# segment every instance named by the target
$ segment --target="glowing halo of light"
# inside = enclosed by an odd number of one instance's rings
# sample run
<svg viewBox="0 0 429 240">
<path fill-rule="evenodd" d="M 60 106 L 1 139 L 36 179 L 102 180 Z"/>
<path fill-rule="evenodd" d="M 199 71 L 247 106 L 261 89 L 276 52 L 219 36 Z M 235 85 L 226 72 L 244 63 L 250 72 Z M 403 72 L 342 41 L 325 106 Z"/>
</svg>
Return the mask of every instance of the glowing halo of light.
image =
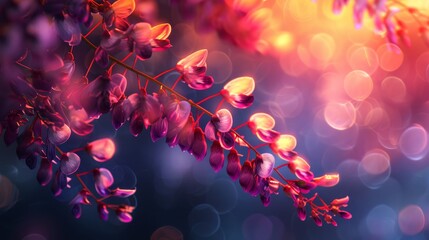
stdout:
<svg viewBox="0 0 429 240">
<path fill-rule="evenodd" d="M 379 59 L 377 54 L 374 49 L 371 48 L 366 46 L 361 46 L 351 51 L 347 58 L 349 65 L 352 69 L 355 69 L 362 70 L 369 74 L 373 74 L 378 68 L 379 66 Z"/>
<path fill-rule="evenodd" d="M 378 47 L 376 52 L 377 52 L 380 64 L 380 68 L 388 72 L 392 72 L 400 68 L 404 60 L 404 55 L 401 49 L 396 45 L 391 43 L 387 43 Z"/>
<path fill-rule="evenodd" d="M 350 102 L 330 102 L 325 106 L 324 111 L 324 118 L 326 122 L 329 125 L 333 128 L 337 130 L 344 130 L 349 128 L 355 124 L 356 118 L 356 110 L 352 103 Z"/>
<path fill-rule="evenodd" d="M 422 231 L 424 231 L 423 230 L 425 226 L 425 215 L 423 211 L 419 206 L 415 205 L 408 205 L 399 212 L 398 217 L 398 221 L 399 227 L 402 233 L 406 235 L 416 235 Z"/>
<path fill-rule="evenodd" d="M 413 124 L 415 125 L 411 126 L 404 130 L 399 139 L 399 148 L 404 155 L 408 158 L 412 160 L 420 160 L 425 157 L 429 150 L 428 143 L 428 134 L 426 129 L 422 126 L 418 124 Z"/>
<path fill-rule="evenodd" d="M 309 46 L 309 50 L 313 57 L 320 61 L 324 62 L 328 62 L 329 61 L 333 58 L 336 48 L 335 49 L 336 44 L 334 39 L 331 35 L 324 33 L 318 33 L 313 36 L 310 41 Z"/>
<path fill-rule="evenodd" d="M 389 179 L 391 172 L 390 156 L 382 149 L 374 149 L 367 152 L 364 156 L 359 164 L 358 169 L 358 175 L 362 183 L 367 187 L 371 189 L 377 189 L 380 187 Z"/>
<path fill-rule="evenodd" d="M 396 227 L 397 221 L 397 213 L 390 207 L 384 204 L 375 206 L 373 209 L 372 208 L 366 217 L 365 222 L 369 233 L 376 239 L 394 239 L 397 233 Z"/>
<path fill-rule="evenodd" d="M 402 79 L 399 78 L 395 76 L 391 76 L 384 78 L 381 84 L 382 94 L 390 101 L 396 103 L 400 103 L 404 102 L 406 98 L 407 92 L 406 86 Z"/>
<path fill-rule="evenodd" d="M 347 74 L 344 80 L 344 89 L 348 96 L 353 99 L 357 101 L 362 101 L 369 97 L 371 93 L 373 90 L 373 83 L 372 79 L 370 75 L 364 71 L 360 70 L 353 70 Z"/>
</svg>

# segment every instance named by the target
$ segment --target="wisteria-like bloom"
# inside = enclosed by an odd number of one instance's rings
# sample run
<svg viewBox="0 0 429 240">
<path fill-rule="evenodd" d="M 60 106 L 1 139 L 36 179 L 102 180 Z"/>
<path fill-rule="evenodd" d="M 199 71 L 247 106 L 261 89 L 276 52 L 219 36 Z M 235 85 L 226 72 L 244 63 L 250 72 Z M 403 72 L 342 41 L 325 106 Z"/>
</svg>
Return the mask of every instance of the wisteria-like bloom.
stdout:
<svg viewBox="0 0 429 240">
<path fill-rule="evenodd" d="M 235 108 L 244 109 L 248 107 L 253 103 L 254 99 L 253 95 L 250 95 L 254 92 L 255 84 L 254 79 L 250 77 L 241 77 L 233 79 L 226 84 L 221 92 L 222 96 Z"/>
<path fill-rule="evenodd" d="M 185 83 L 187 83 L 190 88 L 198 90 L 204 90 L 209 88 L 213 85 L 214 81 L 212 77 L 205 75 L 207 68 L 206 60 L 207 58 L 208 52 L 206 49 L 202 49 L 193 53 L 182 59 L 176 64 L 176 69 L 180 72 Z"/>
<path fill-rule="evenodd" d="M 103 139 L 96 140 L 92 142 L 91 142 L 86 146 L 86 150 L 94 159 L 95 160 L 99 162 L 104 162 L 111 159 L 115 153 L 116 149 L 114 142 L 109 138 L 101 138 Z"/>
</svg>

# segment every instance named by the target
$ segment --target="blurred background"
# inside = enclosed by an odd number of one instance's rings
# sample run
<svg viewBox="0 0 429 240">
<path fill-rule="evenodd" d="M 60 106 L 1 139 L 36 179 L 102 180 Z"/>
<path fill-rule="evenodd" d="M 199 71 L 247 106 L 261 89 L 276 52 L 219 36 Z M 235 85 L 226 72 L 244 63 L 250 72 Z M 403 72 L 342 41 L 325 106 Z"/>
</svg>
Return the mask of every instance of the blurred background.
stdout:
<svg viewBox="0 0 429 240">
<path fill-rule="evenodd" d="M 351 220 L 338 219 L 339 226 L 325 225 L 318 228 L 310 218 L 301 223 L 291 200 L 284 195 L 272 196 L 270 207 L 264 207 L 259 199 L 246 194 L 236 182 L 231 181 L 224 169 L 215 175 L 206 159 L 200 162 L 178 148 L 171 149 L 161 141 L 153 144 L 147 131 L 136 138 L 130 135 L 127 124 L 116 132 L 112 126 L 110 115 L 103 116 L 96 122 L 94 132 L 87 138 L 72 137 L 65 147 L 73 148 L 102 137 L 113 137 L 118 150 L 112 160 L 102 164 L 92 161 L 89 156 L 81 155 L 84 167 L 109 167 L 119 187 L 137 187 L 136 198 L 129 200 L 138 206 L 133 215 L 134 221 L 124 225 L 112 217 L 107 223 L 100 221 L 94 207 L 84 208 L 81 220 L 74 219 L 68 202 L 78 190 L 76 186 L 57 198 L 52 197 L 50 189 L 41 187 L 36 180 L 36 171 L 31 171 L 16 157 L 14 144 L 10 148 L 0 143 L 0 227 L 1 239 L 49 240 L 106 239 L 185 239 L 250 239 L 254 240 L 275 239 L 299 240 L 328 239 L 350 240 L 355 239 L 418 240 L 429 239 L 429 138 L 429 48 L 417 33 L 418 23 L 406 13 L 399 13 L 399 17 L 408 24 L 412 46 L 396 45 L 387 42 L 383 35 L 375 34 L 371 18 L 366 18 L 361 29 L 355 30 L 351 8 L 347 8 L 339 15 L 332 14 L 332 1 L 288 0 L 268 0 L 259 6 L 252 21 L 257 36 L 247 34 L 246 24 L 234 27 L 230 21 L 209 21 L 205 18 L 217 10 L 215 1 L 196 8 L 197 1 L 137 1 L 136 16 L 154 23 L 170 22 L 173 30 L 170 38 L 173 48 L 156 54 L 150 59 L 139 64 L 139 69 L 154 75 L 174 66 L 178 60 L 194 51 L 204 48 L 209 49 L 208 72 L 216 80 L 211 93 L 219 91 L 228 80 L 245 75 L 254 77 L 256 84 L 254 105 L 246 111 L 232 109 L 235 125 L 245 122 L 253 112 L 267 112 L 276 118 L 276 130 L 296 136 L 298 142 L 297 151 L 310 162 L 315 175 L 340 172 L 341 181 L 336 187 L 317 190 L 326 201 L 346 196 L 350 197 L 348 210 L 354 215 Z M 179 84 L 177 89 L 195 99 L 201 99 L 210 93 L 189 91 L 184 84 Z M 429 13 L 429 2 L 417 0 L 410 3 L 424 14 Z M 170 73 L 161 80 L 166 83 L 173 82 L 179 73 Z M 128 93 L 136 92 L 137 83 L 129 80 Z M 214 100 L 205 104 L 208 109 L 214 109 L 218 102 Z M 241 7 L 247 7 L 245 0 Z"/>
</svg>

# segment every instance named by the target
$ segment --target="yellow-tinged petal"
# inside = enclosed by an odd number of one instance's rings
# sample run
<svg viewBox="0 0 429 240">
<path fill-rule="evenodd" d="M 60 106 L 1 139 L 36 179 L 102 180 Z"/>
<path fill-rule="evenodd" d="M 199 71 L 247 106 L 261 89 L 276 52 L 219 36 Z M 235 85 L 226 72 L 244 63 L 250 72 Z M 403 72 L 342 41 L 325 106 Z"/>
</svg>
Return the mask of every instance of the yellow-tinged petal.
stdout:
<svg viewBox="0 0 429 240">
<path fill-rule="evenodd" d="M 168 38 L 171 32 L 171 25 L 168 23 L 164 23 L 155 26 L 151 28 L 151 31 L 152 39 L 164 40 Z"/>
<path fill-rule="evenodd" d="M 135 1 L 133 0 L 117 0 L 112 4 L 112 8 L 115 13 L 115 17 L 126 18 L 133 13 L 132 12 L 135 10 Z"/>
<path fill-rule="evenodd" d="M 313 179 L 313 180 L 318 186 L 327 187 L 332 187 L 338 184 L 340 177 L 338 173 L 333 173 L 335 174 L 326 174 L 323 176 L 316 178 Z"/>
<path fill-rule="evenodd" d="M 255 88 L 255 83 L 253 78 L 251 77 L 238 77 L 228 82 L 224 87 L 224 89 L 228 91 L 230 95 L 239 94 L 247 95 L 251 95 L 253 92 Z"/>
<path fill-rule="evenodd" d="M 296 139 L 293 135 L 283 134 L 282 136 L 281 134 L 274 144 L 275 145 L 275 149 L 273 150 L 278 151 L 280 150 L 285 151 L 291 151 L 296 147 L 297 143 Z"/>
<path fill-rule="evenodd" d="M 310 170 L 310 166 L 306 160 L 299 156 L 293 160 L 289 162 L 289 168 L 293 171 L 297 170 L 304 171 L 308 171 Z"/>
<path fill-rule="evenodd" d="M 202 67 L 206 65 L 206 61 L 208 54 L 208 50 L 206 49 L 202 49 L 195 52 L 180 60 L 177 64 L 177 68 L 180 70 L 186 69 L 190 67 Z"/>
<path fill-rule="evenodd" d="M 255 113 L 249 118 L 249 122 L 251 122 L 252 123 L 255 130 L 257 129 L 270 130 L 275 127 L 275 119 L 271 116 L 269 114 L 263 113 Z"/>
</svg>

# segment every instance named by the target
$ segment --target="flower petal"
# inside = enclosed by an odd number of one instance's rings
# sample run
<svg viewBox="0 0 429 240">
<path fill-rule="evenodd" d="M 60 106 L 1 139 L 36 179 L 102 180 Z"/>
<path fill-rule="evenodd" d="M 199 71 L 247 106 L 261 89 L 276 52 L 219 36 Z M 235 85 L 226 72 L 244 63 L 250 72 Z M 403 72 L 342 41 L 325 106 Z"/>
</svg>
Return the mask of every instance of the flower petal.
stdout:
<svg viewBox="0 0 429 240">
<path fill-rule="evenodd" d="M 53 126 L 49 128 L 48 137 L 49 141 L 56 145 L 59 145 L 64 143 L 70 138 L 71 134 L 71 130 L 68 125 L 65 124 L 61 127 Z"/>
<path fill-rule="evenodd" d="M 114 179 L 111 173 L 108 169 L 102 168 L 98 168 L 100 169 L 94 169 L 93 172 L 95 187 L 95 188 L 97 192 L 100 196 L 107 196 L 110 192 L 109 187 L 114 183 Z"/>
<path fill-rule="evenodd" d="M 227 97 L 224 92 L 223 94 L 224 98 L 226 96 L 226 99 L 233 107 L 240 109 L 245 109 L 252 105 L 254 101 L 254 97 L 253 95 L 235 94 L 231 95 L 227 95 Z"/>
<path fill-rule="evenodd" d="M 65 153 L 61 158 L 60 166 L 61 172 L 65 174 L 66 175 L 70 175 L 76 172 L 78 169 L 80 165 L 81 161 L 80 157 L 75 153 L 71 152 L 67 152 L 69 153 Z"/>
<path fill-rule="evenodd" d="M 39 183 L 41 186 L 45 186 L 51 181 L 52 177 L 52 161 L 51 161 L 46 158 L 42 158 L 41 161 L 41 163 L 39 169 L 37 173 L 37 179 Z"/>
<path fill-rule="evenodd" d="M 233 148 L 235 144 L 235 141 L 234 136 L 231 132 L 228 132 L 224 133 L 220 133 L 219 140 L 222 147 L 223 148 L 226 150 L 229 150 Z"/>
<path fill-rule="evenodd" d="M 205 130 L 204 132 L 206 137 L 210 140 L 212 141 L 216 140 L 216 131 L 215 127 L 212 122 L 213 121 L 209 121 L 206 125 Z"/>
<path fill-rule="evenodd" d="M 269 114 L 263 113 L 255 113 L 249 118 L 248 125 L 252 132 L 255 133 L 257 132 L 255 131 L 259 129 L 264 130 L 270 130 L 274 128 L 275 124 L 275 119 L 271 116 Z"/>
<path fill-rule="evenodd" d="M 151 126 L 151 130 L 150 133 L 152 141 L 154 142 L 160 139 L 161 138 L 166 136 L 168 129 L 168 122 L 167 118 L 163 117 L 164 118 L 161 118 Z"/>
<path fill-rule="evenodd" d="M 214 170 L 215 172 L 219 172 L 222 168 L 224 164 L 224 154 L 223 149 L 220 144 L 219 141 L 214 141 L 211 147 L 209 160 L 210 164 Z"/>
<path fill-rule="evenodd" d="M 244 95 L 248 96 L 252 94 L 255 88 L 255 83 L 253 78 L 251 77 L 238 77 L 228 82 L 224 87 L 224 89 L 228 91 L 229 95 Z"/>
<path fill-rule="evenodd" d="M 171 25 L 168 23 L 162 23 L 164 24 L 159 24 L 151 28 L 151 38 L 154 39 L 160 40 L 164 40 L 168 38 L 171 32 Z"/>
<path fill-rule="evenodd" d="M 338 199 L 334 199 L 330 204 L 335 206 L 339 206 L 346 207 L 349 201 L 349 197 L 347 195 L 346 197 Z"/>
<path fill-rule="evenodd" d="M 235 149 L 231 149 L 228 155 L 227 172 L 227 173 L 231 178 L 232 180 L 236 180 L 240 175 L 241 169 L 241 165 L 238 153 Z"/>
<path fill-rule="evenodd" d="M 206 67 L 206 58 L 207 60 L 208 53 L 207 49 L 202 49 L 197 51 L 178 61 L 176 65 L 177 70 L 183 74 L 188 69 L 192 67 Z"/>
<path fill-rule="evenodd" d="M 201 128 L 200 127 L 196 127 L 194 133 L 194 140 L 191 149 L 190 153 L 198 160 L 200 161 L 204 159 L 207 153 L 207 145 L 205 137 L 203 132 Z"/>
<path fill-rule="evenodd" d="M 136 190 L 135 188 L 133 189 L 125 189 L 117 188 L 113 190 L 112 189 L 111 195 L 114 196 L 120 197 L 122 198 L 126 198 L 132 196 L 134 193 L 135 195 Z"/>
<path fill-rule="evenodd" d="M 119 220 L 124 223 L 128 223 L 132 221 L 132 217 L 130 213 L 126 212 L 123 211 L 119 209 L 116 213 Z"/>
<path fill-rule="evenodd" d="M 117 0 L 112 4 L 112 8 L 114 12 L 116 17 L 125 18 L 126 18 L 132 14 L 135 9 L 135 0 Z"/>
<path fill-rule="evenodd" d="M 216 112 L 216 117 L 211 119 L 213 120 L 212 121 L 217 130 L 222 133 L 229 132 L 233 124 L 233 120 L 231 112 L 227 109 L 221 109 Z"/>
<path fill-rule="evenodd" d="M 98 211 L 100 219 L 104 220 L 102 221 L 107 221 L 109 216 L 109 212 L 106 205 L 104 204 L 98 204 Z"/>
<path fill-rule="evenodd" d="M 326 174 L 323 176 L 316 178 L 313 179 L 313 180 L 318 186 L 325 187 L 332 187 L 338 184 L 338 183 L 340 179 L 340 178 L 338 173 L 333 174 Z"/>
<path fill-rule="evenodd" d="M 211 88 L 214 83 L 214 79 L 210 76 L 200 75 L 196 75 L 191 74 L 187 75 L 184 75 L 183 78 L 190 88 L 197 90 L 205 90 Z"/>
<path fill-rule="evenodd" d="M 111 159 L 113 156 L 115 152 L 116 148 L 114 142 L 109 138 L 103 138 L 89 143 L 86 147 L 86 151 L 93 157 L 93 159 L 99 162 L 104 162 Z"/>
<path fill-rule="evenodd" d="M 246 160 L 241 169 L 240 175 L 239 178 L 239 182 L 241 186 L 245 192 L 251 192 L 251 191 L 256 183 L 254 176 L 253 169 L 251 162 L 248 160 Z"/>
<path fill-rule="evenodd" d="M 273 155 L 269 153 L 265 153 L 261 154 L 261 161 L 257 161 L 256 164 L 256 173 L 262 178 L 266 178 L 270 177 L 274 168 L 275 163 L 275 159 Z"/>
<path fill-rule="evenodd" d="M 256 131 L 256 135 L 260 141 L 267 143 L 272 143 L 277 140 L 280 135 L 280 133 L 276 131 L 272 130 L 258 129 Z"/>
<path fill-rule="evenodd" d="M 182 151 L 188 151 L 191 149 L 193 141 L 194 141 L 194 120 L 192 116 L 190 116 L 189 115 L 188 120 L 184 127 L 182 128 L 177 137 L 178 137 L 178 144 Z"/>
<path fill-rule="evenodd" d="M 270 144 L 270 146 L 275 153 L 278 154 L 280 150 L 281 151 L 291 151 L 295 148 L 297 143 L 296 139 L 293 135 L 283 134 L 276 138 L 276 139 L 274 143 Z"/>
</svg>

